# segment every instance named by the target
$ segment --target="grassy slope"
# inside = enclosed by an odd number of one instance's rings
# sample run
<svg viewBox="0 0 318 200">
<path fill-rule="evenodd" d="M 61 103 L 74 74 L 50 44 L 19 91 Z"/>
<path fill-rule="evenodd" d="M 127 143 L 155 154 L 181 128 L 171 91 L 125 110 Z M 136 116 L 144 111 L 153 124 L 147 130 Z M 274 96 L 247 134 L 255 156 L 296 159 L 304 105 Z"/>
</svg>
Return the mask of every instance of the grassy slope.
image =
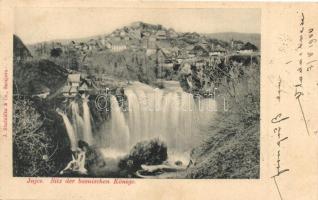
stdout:
<svg viewBox="0 0 318 200">
<path fill-rule="evenodd" d="M 226 114 L 220 114 L 218 119 L 211 128 L 210 136 L 198 147 L 193 150 L 191 157 L 194 163 L 187 171 L 187 177 L 190 178 L 259 178 L 259 121 L 255 121 L 251 126 L 245 126 L 239 119 L 239 117 L 232 113 L 228 113 Z"/>
</svg>

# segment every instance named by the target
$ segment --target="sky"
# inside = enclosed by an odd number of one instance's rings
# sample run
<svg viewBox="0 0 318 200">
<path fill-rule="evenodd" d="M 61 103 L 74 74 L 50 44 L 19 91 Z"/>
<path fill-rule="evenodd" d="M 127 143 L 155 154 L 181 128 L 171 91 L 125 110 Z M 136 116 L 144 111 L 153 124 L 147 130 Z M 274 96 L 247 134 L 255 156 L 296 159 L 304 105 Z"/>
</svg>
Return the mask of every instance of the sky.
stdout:
<svg viewBox="0 0 318 200">
<path fill-rule="evenodd" d="M 21 38 L 23 42 L 27 44 L 58 39 L 75 39 L 110 33 L 116 29 L 130 24 L 136 21 L 141 21 L 153 24 L 160 24 L 168 28 L 172 28 L 179 32 L 190 32 L 205 33 L 228 32 L 255 33 L 260 33 L 261 21 L 261 13 L 260 9 L 225 9 L 196 9 L 178 8 L 160 9 L 138 8 L 137 9 L 127 8 L 123 9 L 119 8 L 25 8 L 21 7 L 15 9 L 15 23 L 14 32 Z"/>
</svg>

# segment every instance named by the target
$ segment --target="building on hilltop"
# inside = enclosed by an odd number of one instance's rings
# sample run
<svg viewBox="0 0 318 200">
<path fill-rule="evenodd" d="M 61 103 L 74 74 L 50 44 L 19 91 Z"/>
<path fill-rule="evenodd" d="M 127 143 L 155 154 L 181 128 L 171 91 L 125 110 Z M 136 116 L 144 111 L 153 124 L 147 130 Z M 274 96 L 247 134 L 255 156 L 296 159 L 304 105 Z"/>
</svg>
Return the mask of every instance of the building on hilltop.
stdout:
<svg viewBox="0 0 318 200">
<path fill-rule="evenodd" d="M 119 36 L 123 37 L 126 36 L 126 32 L 123 30 L 122 29 L 119 33 Z"/>
<path fill-rule="evenodd" d="M 226 54 L 226 49 L 224 48 L 219 45 L 216 45 L 218 46 L 212 48 L 209 53 L 209 56 L 220 56 Z"/>
<path fill-rule="evenodd" d="M 165 31 L 164 30 L 160 30 L 156 33 L 156 37 L 158 40 L 162 40 L 167 39 L 167 35 Z"/>
<path fill-rule="evenodd" d="M 247 43 L 243 45 L 241 49 L 237 51 L 237 53 L 244 54 L 248 54 L 258 51 L 258 48 L 254 45 L 248 42 Z"/>
<path fill-rule="evenodd" d="M 127 45 L 125 41 L 111 41 L 113 42 L 109 42 L 109 45 L 112 52 L 120 52 L 127 49 Z"/>
<path fill-rule="evenodd" d="M 174 39 L 178 37 L 178 35 L 174 30 L 170 28 L 168 31 L 167 35 L 169 36 L 167 37 Z"/>
<path fill-rule="evenodd" d="M 236 51 L 240 50 L 242 48 L 244 44 L 245 43 L 239 40 L 233 40 L 232 38 L 231 43 L 231 50 Z"/>
<path fill-rule="evenodd" d="M 140 40 L 142 35 L 140 30 L 138 29 L 134 30 L 130 30 L 129 32 L 129 36 L 133 39 Z"/>
<path fill-rule="evenodd" d="M 145 31 L 141 33 L 141 37 L 150 37 L 151 36 L 150 32 Z"/>
<path fill-rule="evenodd" d="M 207 40 L 206 39 L 203 39 L 200 41 L 200 45 L 204 47 L 204 48 L 208 48 L 209 44 Z"/>
</svg>

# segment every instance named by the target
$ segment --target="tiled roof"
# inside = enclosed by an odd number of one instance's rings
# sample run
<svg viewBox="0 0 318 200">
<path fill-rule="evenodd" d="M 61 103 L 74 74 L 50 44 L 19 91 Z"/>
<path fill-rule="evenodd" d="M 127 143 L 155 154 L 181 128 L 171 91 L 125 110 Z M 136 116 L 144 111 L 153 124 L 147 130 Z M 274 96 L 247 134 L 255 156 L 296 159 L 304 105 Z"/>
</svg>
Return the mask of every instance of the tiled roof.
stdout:
<svg viewBox="0 0 318 200">
<path fill-rule="evenodd" d="M 85 83 L 83 83 L 79 88 L 79 90 L 87 90 L 88 88 L 87 84 Z"/>
</svg>

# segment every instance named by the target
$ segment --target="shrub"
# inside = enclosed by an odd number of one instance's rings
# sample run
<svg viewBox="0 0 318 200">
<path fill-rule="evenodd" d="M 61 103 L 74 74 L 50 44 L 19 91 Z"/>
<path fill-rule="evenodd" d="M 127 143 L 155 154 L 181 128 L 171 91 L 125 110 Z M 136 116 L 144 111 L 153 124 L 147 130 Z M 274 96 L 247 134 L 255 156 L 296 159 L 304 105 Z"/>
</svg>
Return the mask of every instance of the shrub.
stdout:
<svg viewBox="0 0 318 200">
<path fill-rule="evenodd" d="M 13 109 L 13 160 L 14 176 L 41 176 L 50 174 L 56 170 L 54 161 L 52 159 L 52 155 L 54 155 L 54 146 L 52 140 L 52 138 L 47 136 L 45 131 L 42 126 L 43 124 L 43 119 L 40 114 L 36 111 L 32 105 L 30 100 L 21 98 L 18 98 L 13 101 L 14 104 Z"/>
</svg>

